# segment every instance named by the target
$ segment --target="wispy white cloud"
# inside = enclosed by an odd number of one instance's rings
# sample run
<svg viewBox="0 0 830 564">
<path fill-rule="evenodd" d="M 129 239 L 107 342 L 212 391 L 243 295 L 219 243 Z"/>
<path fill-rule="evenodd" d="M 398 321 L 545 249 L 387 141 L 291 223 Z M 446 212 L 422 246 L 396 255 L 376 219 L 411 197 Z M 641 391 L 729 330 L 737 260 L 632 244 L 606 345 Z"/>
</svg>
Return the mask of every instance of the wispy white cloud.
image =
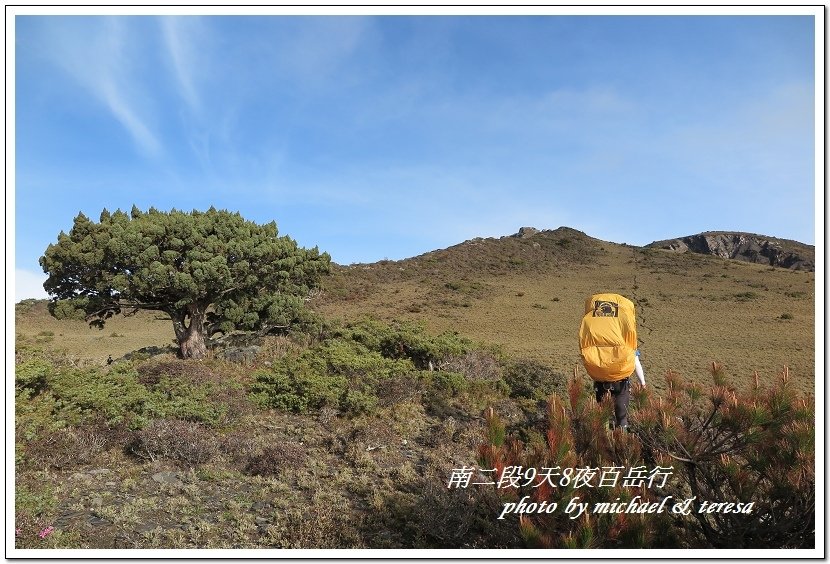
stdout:
<svg viewBox="0 0 830 564">
<path fill-rule="evenodd" d="M 188 105 L 191 111 L 198 113 L 201 109 L 201 101 L 194 75 L 198 63 L 194 36 L 197 32 L 198 19 L 193 17 L 162 17 L 160 20 L 163 37 L 170 59 L 176 80 L 180 88 L 180 94 Z"/>
<path fill-rule="evenodd" d="M 109 80 L 105 77 L 100 77 L 94 87 L 97 93 L 107 105 L 114 116 L 129 132 L 138 145 L 146 152 L 150 154 L 157 154 L 160 149 L 160 143 L 156 136 L 139 116 L 135 109 L 124 96 L 122 90 L 117 83 Z"/>
<path fill-rule="evenodd" d="M 84 18 L 77 22 L 63 18 L 57 18 L 48 22 L 44 32 L 48 37 L 49 51 L 47 56 L 105 106 L 128 133 L 144 155 L 157 155 L 161 149 L 161 142 L 151 126 L 151 111 L 140 101 L 148 95 L 133 73 L 131 56 L 128 52 L 126 24 L 121 17 Z"/>
</svg>

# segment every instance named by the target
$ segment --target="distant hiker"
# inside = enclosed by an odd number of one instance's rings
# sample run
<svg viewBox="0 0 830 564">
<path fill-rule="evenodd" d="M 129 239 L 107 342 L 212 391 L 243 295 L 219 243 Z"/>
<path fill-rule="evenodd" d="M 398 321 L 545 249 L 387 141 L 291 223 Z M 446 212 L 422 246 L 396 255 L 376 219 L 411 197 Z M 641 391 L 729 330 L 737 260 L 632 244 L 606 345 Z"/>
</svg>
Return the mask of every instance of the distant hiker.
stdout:
<svg viewBox="0 0 830 564">
<path fill-rule="evenodd" d="M 106 361 L 107 365 L 111 365 L 114 361 L 111 356 L 112 355 L 109 355 Z"/>
<path fill-rule="evenodd" d="M 628 407 L 630 391 L 630 375 L 636 374 L 641 384 L 646 385 L 637 347 L 637 335 L 634 303 L 619 294 L 609 293 L 599 293 L 588 298 L 585 303 L 585 311 L 579 330 L 580 351 L 586 371 L 594 381 L 597 402 L 601 402 L 607 394 L 611 394 L 614 401 L 615 420 L 613 426 L 628 428 Z"/>
</svg>

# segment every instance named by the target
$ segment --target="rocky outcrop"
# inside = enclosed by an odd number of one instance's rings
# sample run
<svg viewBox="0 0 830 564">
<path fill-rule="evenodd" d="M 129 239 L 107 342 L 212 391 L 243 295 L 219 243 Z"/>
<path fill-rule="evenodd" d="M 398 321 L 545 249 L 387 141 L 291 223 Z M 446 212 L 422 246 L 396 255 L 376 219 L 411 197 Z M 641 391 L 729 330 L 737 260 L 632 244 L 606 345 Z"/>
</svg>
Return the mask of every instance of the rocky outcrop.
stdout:
<svg viewBox="0 0 830 564">
<path fill-rule="evenodd" d="M 795 241 L 778 239 L 749 233 L 706 232 L 704 233 L 651 243 L 646 247 L 666 249 L 677 252 L 691 252 L 785 268 L 814 271 L 815 250 L 813 246 L 803 244 Z"/>
<path fill-rule="evenodd" d="M 517 233 L 513 235 L 513 237 L 522 238 L 522 239 L 531 237 L 539 232 L 539 230 L 533 227 L 521 227 Z"/>
</svg>

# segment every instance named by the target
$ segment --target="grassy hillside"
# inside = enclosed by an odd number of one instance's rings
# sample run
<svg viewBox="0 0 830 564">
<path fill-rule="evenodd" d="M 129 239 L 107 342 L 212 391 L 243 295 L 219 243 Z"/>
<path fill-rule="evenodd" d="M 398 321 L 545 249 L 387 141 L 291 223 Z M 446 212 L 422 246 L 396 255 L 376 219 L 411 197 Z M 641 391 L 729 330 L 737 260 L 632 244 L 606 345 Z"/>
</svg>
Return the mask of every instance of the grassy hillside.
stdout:
<svg viewBox="0 0 830 564">
<path fill-rule="evenodd" d="M 617 291 L 636 301 L 643 363 L 651 389 L 668 396 L 665 374 L 669 370 L 708 389 L 713 381 L 706 369 L 713 360 L 723 363 L 725 377 L 738 388 L 749 387 L 757 370 L 762 389 L 768 389 L 783 365 L 788 365 L 793 389 L 808 394 L 814 391 L 814 275 L 710 257 L 613 244 L 564 228 L 516 237 L 478 239 L 402 261 L 336 267 L 313 307 L 330 322 L 317 334 L 267 338 L 252 363 L 236 364 L 218 357 L 184 362 L 171 353 L 106 364 L 140 348 L 172 345 L 172 323 L 148 312 L 109 320 L 104 330 L 90 329 L 83 321 L 55 320 L 43 301 L 24 301 L 15 307 L 16 338 L 16 546 L 22 548 L 512 548 L 524 547 L 515 519 L 496 520 L 503 500 L 492 488 L 449 489 L 446 483 L 453 469 L 476 464 L 486 434 L 483 411 L 490 406 L 507 422 L 507 431 L 531 445 L 544 443 L 547 395 L 565 392 L 566 378 L 579 363 L 576 336 L 585 298 L 596 291 Z"/>
<path fill-rule="evenodd" d="M 636 301 L 642 357 L 648 379 L 659 389 L 668 370 L 696 379 L 713 360 L 722 363 L 735 383 L 751 380 L 753 371 L 770 378 L 785 364 L 804 392 L 814 388 L 814 273 L 767 267 L 708 256 L 620 245 L 597 240 L 565 227 L 522 238 L 479 239 L 403 261 L 339 267 L 328 282 L 324 300 L 317 308 L 327 316 L 357 318 L 369 312 L 384 319 L 420 319 L 435 331 L 454 330 L 478 340 L 503 347 L 510 353 L 542 361 L 564 375 L 580 362 L 576 335 L 587 296 L 600 291 L 618 292 Z"/>
<path fill-rule="evenodd" d="M 802 391 L 814 390 L 815 326 L 815 273 L 768 267 L 702 255 L 620 245 L 594 239 L 574 229 L 562 228 L 522 238 L 477 239 L 405 260 L 337 267 L 325 283 L 324 294 L 312 305 L 327 318 L 355 319 L 369 315 L 385 320 L 419 320 L 434 332 L 455 331 L 479 342 L 502 347 L 505 352 L 545 363 L 560 374 L 568 374 L 580 363 L 576 335 L 585 299 L 594 292 L 611 291 L 630 297 L 637 306 L 642 359 L 649 381 L 660 390 L 669 369 L 689 378 L 697 378 L 713 360 L 721 363 L 737 384 L 750 381 L 755 370 L 763 378 L 772 377 L 785 364 Z M 140 312 L 131 318 L 112 318 L 104 330 L 89 329 L 83 321 L 57 321 L 49 315 L 43 302 L 16 306 L 16 333 L 23 342 L 44 342 L 68 355 L 102 364 L 109 354 L 114 358 L 143 347 L 172 345 L 173 333 L 171 323 L 155 313 Z"/>
</svg>

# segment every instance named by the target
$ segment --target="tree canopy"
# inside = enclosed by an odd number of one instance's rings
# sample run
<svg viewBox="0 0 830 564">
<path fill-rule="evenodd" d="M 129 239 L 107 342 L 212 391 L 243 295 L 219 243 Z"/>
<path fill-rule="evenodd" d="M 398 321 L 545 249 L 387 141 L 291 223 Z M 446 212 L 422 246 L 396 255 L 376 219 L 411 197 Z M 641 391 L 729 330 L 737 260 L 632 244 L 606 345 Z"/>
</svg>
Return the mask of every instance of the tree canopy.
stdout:
<svg viewBox="0 0 830 564">
<path fill-rule="evenodd" d="M 306 301 L 330 267 L 330 256 L 316 248 L 304 249 L 288 236 L 279 236 L 276 222 L 260 225 L 244 219 L 240 214 L 212 208 L 205 212 L 159 211 L 151 208 L 146 213 L 134 206 L 130 213 L 103 210 L 97 223 L 79 213 L 69 234 L 61 232 L 56 243 L 48 246 L 40 263 L 48 277 L 43 288 L 57 300 L 71 300 L 84 309 L 90 322 L 101 326 L 113 315 L 145 309 L 163 312 L 170 316 L 182 356 L 186 358 L 202 358 L 206 351 L 205 337 L 215 332 L 237 329 L 266 331 L 271 328 L 288 326 L 302 315 Z"/>
</svg>

